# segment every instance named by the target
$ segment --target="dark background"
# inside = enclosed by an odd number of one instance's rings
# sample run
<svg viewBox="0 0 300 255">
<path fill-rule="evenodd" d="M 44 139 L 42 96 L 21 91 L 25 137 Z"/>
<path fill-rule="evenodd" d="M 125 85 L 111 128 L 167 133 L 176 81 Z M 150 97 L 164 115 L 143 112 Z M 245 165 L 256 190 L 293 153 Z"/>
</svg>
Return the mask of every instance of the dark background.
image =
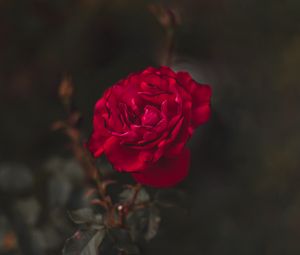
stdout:
<svg viewBox="0 0 300 255">
<path fill-rule="evenodd" d="M 164 211 L 161 229 L 157 237 L 146 246 L 144 254 L 263 255 L 300 254 L 300 172 L 299 164 L 300 144 L 300 80 L 299 76 L 300 58 L 300 2 L 296 0 L 217 0 L 213 1 L 201 0 L 169 1 L 155 1 L 176 9 L 180 16 L 180 24 L 176 32 L 176 40 L 174 68 L 188 70 L 199 81 L 210 83 L 213 89 L 213 115 L 210 121 L 198 130 L 190 143 L 192 151 L 192 164 L 190 175 L 179 187 L 187 193 L 187 201 L 183 208 Z M 160 53 L 164 43 L 164 29 L 148 8 L 152 1 L 90 0 L 29 0 L 25 1 L 1 0 L 0 5 L 0 185 L 1 194 L 0 219 L 0 254 L 60 254 L 64 240 L 74 232 L 74 227 L 68 219 L 66 210 L 72 207 L 84 188 L 80 169 L 67 152 L 66 139 L 60 134 L 49 130 L 52 122 L 63 117 L 62 106 L 57 97 L 57 88 L 64 74 L 71 74 L 74 83 L 76 105 L 83 115 L 82 130 L 87 137 L 91 129 L 91 121 L 94 103 L 101 95 L 104 89 L 131 72 L 137 71 L 149 66 L 157 66 Z"/>
</svg>

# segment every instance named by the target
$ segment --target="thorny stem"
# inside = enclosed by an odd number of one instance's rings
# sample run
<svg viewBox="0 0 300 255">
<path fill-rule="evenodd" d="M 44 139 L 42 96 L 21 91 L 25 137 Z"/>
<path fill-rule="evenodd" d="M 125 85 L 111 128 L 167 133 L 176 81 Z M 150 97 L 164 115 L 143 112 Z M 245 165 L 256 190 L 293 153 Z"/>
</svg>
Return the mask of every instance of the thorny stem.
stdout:
<svg viewBox="0 0 300 255">
<path fill-rule="evenodd" d="M 87 150 L 83 145 L 83 144 L 79 131 L 73 127 L 69 126 L 68 128 L 67 126 L 66 132 L 71 139 L 72 145 L 72 150 L 74 155 L 77 159 L 83 168 L 86 172 L 88 177 L 94 181 L 97 187 L 98 191 L 98 192 L 102 200 L 106 203 L 108 209 L 111 206 L 111 202 L 110 198 L 106 195 L 106 190 L 101 181 L 102 179 L 100 173 L 95 164 L 95 161 Z"/>
<path fill-rule="evenodd" d="M 131 208 L 134 207 L 136 200 L 138 196 L 138 194 L 142 187 L 142 185 L 138 183 L 138 184 L 134 186 L 134 191 L 132 199 L 129 205 L 129 209 L 133 209 Z"/>
<path fill-rule="evenodd" d="M 133 195 L 131 200 L 128 204 L 122 205 L 118 205 L 117 210 L 118 208 L 119 223 L 120 227 L 124 227 L 125 216 L 132 210 L 135 208 L 136 200 L 140 191 L 142 187 L 143 186 L 139 183 L 132 187 L 133 191 Z"/>
<path fill-rule="evenodd" d="M 65 91 L 73 90 L 69 86 L 73 86 L 70 82 L 70 78 L 67 80 L 65 79 L 61 85 L 65 87 L 63 91 L 60 87 L 60 94 L 63 95 L 67 94 L 67 96 L 61 96 L 64 107 L 67 114 L 67 117 L 65 121 L 61 121 L 54 123 L 53 128 L 56 129 L 63 129 L 66 135 L 70 138 L 71 142 L 71 149 L 74 156 L 80 164 L 85 171 L 87 178 L 92 180 L 95 182 L 100 198 L 95 204 L 99 204 L 105 208 L 107 212 L 107 224 L 112 227 L 117 226 L 121 227 L 125 227 L 125 218 L 129 211 L 133 210 L 135 206 L 136 201 L 138 194 L 142 187 L 141 183 L 131 187 L 133 190 L 133 195 L 131 200 L 128 204 L 124 205 L 120 204 L 113 204 L 111 199 L 109 195 L 107 195 L 106 190 L 107 185 L 114 182 L 109 180 L 103 182 L 102 177 L 99 170 L 96 166 L 94 159 L 84 146 L 80 132 L 76 126 L 77 122 L 79 118 L 79 114 L 75 112 L 72 112 L 71 105 L 72 102 L 70 93 L 66 93 Z M 116 211 L 118 214 L 118 219 L 116 223 L 115 219 L 115 215 Z"/>
<path fill-rule="evenodd" d="M 95 161 L 90 154 L 83 145 L 83 140 L 81 136 L 80 132 L 76 127 L 80 114 L 76 112 L 72 112 L 72 105 L 73 85 L 70 76 L 65 76 L 60 84 L 58 92 L 67 115 L 66 120 L 55 123 L 54 128 L 57 129 L 62 128 L 71 141 L 71 148 L 74 155 L 77 160 L 85 171 L 87 179 L 92 179 L 95 183 L 97 187 L 98 192 L 103 202 L 105 208 L 108 209 L 111 205 L 111 201 L 106 194 L 106 188 L 102 185 L 100 173 L 95 164 Z"/>
<path fill-rule="evenodd" d="M 178 16 L 177 18 L 175 11 L 170 8 L 161 4 L 153 4 L 149 5 L 149 10 L 154 14 L 161 25 L 164 29 L 165 30 L 165 34 L 163 50 L 160 59 L 160 64 L 166 66 L 171 66 L 172 64 L 173 52 L 175 44 L 175 38 L 174 38 L 176 27 L 177 29 L 178 21 Z"/>
<path fill-rule="evenodd" d="M 173 28 L 169 28 L 166 32 L 166 34 L 165 53 L 163 54 L 162 65 L 167 66 L 171 66 L 172 64 L 172 57 L 175 43 L 174 40 L 174 30 Z"/>
</svg>

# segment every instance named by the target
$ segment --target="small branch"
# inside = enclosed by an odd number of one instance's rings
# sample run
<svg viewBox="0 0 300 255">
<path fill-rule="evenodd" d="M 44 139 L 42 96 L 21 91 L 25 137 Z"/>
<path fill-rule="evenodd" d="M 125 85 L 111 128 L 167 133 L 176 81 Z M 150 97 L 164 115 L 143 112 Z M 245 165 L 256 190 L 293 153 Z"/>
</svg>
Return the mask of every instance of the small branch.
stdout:
<svg viewBox="0 0 300 255">
<path fill-rule="evenodd" d="M 60 85 L 58 90 L 58 94 L 64 106 L 67 116 L 65 121 L 59 121 L 53 124 L 53 130 L 62 129 L 65 133 L 71 140 L 71 149 L 74 156 L 85 171 L 87 179 L 93 180 L 95 182 L 99 194 L 101 199 L 105 204 L 105 208 L 110 208 L 112 204 L 110 198 L 106 194 L 106 186 L 102 184 L 102 179 L 100 173 L 95 164 L 95 160 L 83 145 L 83 140 L 81 136 L 80 132 L 76 127 L 80 118 L 80 114 L 76 111 L 72 111 L 72 96 L 74 91 L 72 82 L 70 76 L 65 76 L 62 81 Z"/>
<path fill-rule="evenodd" d="M 138 183 L 139 184 L 135 185 L 133 189 L 134 189 L 134 191 L 132 199 L 129 205 L 131 207 L 133 207 L 135 203 L 138 196 L 138 194 L 140 191 L 142 187 L 142 185 Z"/>
<path fill-rule="evenodd" d="M 170 8 L 166 7 L 161 4 L 153 4 L 149 5 L 149 10 L 154 14 L 161 25 L 165 30 L 165 43 L 161 58 L 160 59 L 160 64 L 166 66 L 171 66 L 172 64 L 173 54 L 175 43 L 175 36 L 174 38 L 176 28 L 179 22 L 178 17 L 176 12 Z"/>
<path fill-rule="evenodd" d="M 166 36 L 165 49 L 161 62 L 163 66 L 170 66 L 172 65 L 173 53 L 174 48 L 175 44 L 174 37 L 174 29 L 168 29 L 166 32 Z"/>
<path fill-rule="evenodd" d="M 121 204 L 117 205 L 118 217 L 118 223 L 121 228 L 124 228 L 125 226 L 125 220 L 129 212 L 133 210 L 135 206 L 137 197 L 138 197 L 138 193 L 139 193 L 142 187 L 142 185 L 140 184 L 138 184 L 134 186 L 131 186 L 131 189 L 133 189 L 133 195 L 131 200 L 126 204 Z"/>
</svg>

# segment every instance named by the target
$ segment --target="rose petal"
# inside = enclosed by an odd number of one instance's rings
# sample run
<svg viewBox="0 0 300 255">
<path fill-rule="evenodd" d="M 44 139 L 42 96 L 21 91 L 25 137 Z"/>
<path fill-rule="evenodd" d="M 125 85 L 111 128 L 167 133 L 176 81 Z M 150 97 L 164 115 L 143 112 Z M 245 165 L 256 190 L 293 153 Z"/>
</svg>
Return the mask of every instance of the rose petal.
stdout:
<svg viewBox="0 0 300 255">
<path fill-rule="evenodd" d="M 195 83 L 192 89 L 191 94 L 192 92 L 192 97 L 193 105 L 196 107 L 205 104 L 209 103 L 211 98 L 212 93 L 211 88 L 209 85 L 197 84 Z"/>
<path fill-rule="evenodd" d="M 91 136 L 90 137 L 88 143 L 86 144 L 88 148 L 94 156 L 95 157 L 99 157 L 102 155 L 104 148 L 103 146 L 105 143 L 110 134 L 109 134 L 104 125 L 104 119 L 102 116 L 109 113 L 104 113 L 106 112 L 105 107 L 105 98 L 100 98 L 102 99 L 98 100 L 95 106 L 94 112 L 93 123 L 94 129 Z M 104 93 L 106 95 L 111 92 L 108 91 Z"/>
<path fill-rule="evenodd" d="M 192 79 L 189 73 L 185 72 L 181 72 L 183 71 L 177 73 L 176 78 L 180 85 L 188 92 L 192 91 L 191 90 L 191 83 Z"/>
<path fill-rule="evenodd" d="M 145 169 L 148 163 L 143 154 L 143 156 L 140 155 L 141 151 L 133 149 L 125 145 L 122 145 L 120 139 L 116 137 L 112 137 L 107 140 L 107 141 L 104 146 L 104 151 L 107 158 L 109 160 L 116 170 L 121 171 L 129 172 L 134 171 Z"/>
<path fill-rule="evenodd" d="M 191 76 L 186 72 L 178 72 L 177 75 L 178 82 L 180 83 L 182 87 L 184 87 L 187 92 L 191 94 L 192 98 L 192 127 L 193 129 L 202 124 L 206 122 L 209 118 L 211 113 L 210 106 L 210 101 L 212 93 L 211 88 L 209 85 L 201 84 L 199 84 L 191 78 Z"/>
<path fill-rule="evenodd" d="M 206 122 L 210 118 L 211 114 L 211 109 L 209 104 L 205 104 L 207 105 L 200 106 L 193 110 L 192 115 L 192 127 L 195 128 L 200 125 Z"/>
<path fill-rule="evenodd" d="M 211 89 L 209 86 L 205 85 L 195 85 L 192 96 L 193 96 L 192 111 L 192 126 L 195 128 L 200 125 L 206 122 L 209 118 L 211 114 L 210 100 L 211 96 Z"/>
<path fill-rule="evenodd" d="M 164 75 L 166 75 L 171 77 L 175 77 L 176 75 L 174 71 L 170 68 L 166 66 L 161 66 L 159 69 L 161 74 Z"/>
<path fill-rule="evenodd" d="M 87 144 L 88 149 L 90 150 L 94 157 L 96 157 L 96 158 L 101 156 L 104 150 L 103 144 L 104 145 L 107 138 L 107 137 L 101 135 L 101 133 L 97 132 L 94 131 L 91 136 Z"/>
<path fill-rule="evenodd" d="M 191 95 L 193 99 L 193 103 L 197 104 L 197 102 L 200 103 L 204 101 L 209 101 L 211 97 L 211 88 L 209 85 L 205 84 L 198 83 L 192 79 L 192 78 L 189 73 L 185 72 L 178 72 L 177 75 L 177 80 L 182 87 Z"/>
<path fill-rule="evenodd" d="M 147 68 L 143 71 L 141 72 L 142 76 L 144 74 L 150 74 L 155 72 L 159 70 L 158 68 L 150 67 Z"/>
<path fill-rule="evenodd" d="M 187 121 L 184 121 L 182 124 L 180 132 L 174 141 L 170 144 L 169 145 L 164 154 L 165 157 L 170 158 L 171 158 L 180 154 L 184 147 L 190 135 L 188 131 L 188 125 L 189 125 Z"/>
<path fill-rule="evenodd" d="M 147 185 L 158 188 L 164 188 L 176 185 L 177 183 L 181 181 L 187 176 L 189 168 L 190 162 L 190 152 L 186 147 L 179 156 L 175 158 L 170 159 L 162 158 L 154 165 L 141 172 L 132 173 L 133 178 L 139 183 Z"/>
<path fill-rule="evenodd" d="M 170 120 L 179 113 L 180 109 L 180 106 L 175 101 L 172 96 L 168 99 L 163 101 L 161 105 L 161 113 L 163 117 L 169 120 Z"/>
<path fill-rule="evenodd" d="M 161 118 L 161 113 L 157 108 L 150 105 L 148 105 L 145 107 L 145 111 L 144 114 L 141 119 L 142 125 L 152 126 L 156 125 Z"/>
</svg>

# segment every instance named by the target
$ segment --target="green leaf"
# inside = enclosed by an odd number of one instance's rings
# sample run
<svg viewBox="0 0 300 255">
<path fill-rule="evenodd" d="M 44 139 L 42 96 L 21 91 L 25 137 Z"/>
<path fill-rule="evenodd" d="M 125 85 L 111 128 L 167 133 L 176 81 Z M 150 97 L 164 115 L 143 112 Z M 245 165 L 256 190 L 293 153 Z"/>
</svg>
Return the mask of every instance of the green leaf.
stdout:
<svg viewBox="0 0 300 255">
<path fill-rule="evenodd" d="M 143 188 L 141 188 L 137 195 L 135 202 L 135 204 L 144 203 L 150 201 L 150 197 L 146 190 Z M 120 197 L 120 201 L 124 202 L 128 202 L 132 201 L 134 194 L 134 190 L 132 189 L 126 189 L 122 191 L 119 196 Z"/>
<path fill-rule="evenodd" d="M 128 255 L 135 255 L 139 254 L 139 250 L 137 246 L 134 243 L 128 231 L 124 229 L 118 228 L 112 228 L 108 230 L 108 235 L 111 239 L 113 242 L 115 247 L 120 251 L 124 252 Z"/>
<path fill-rule="evenodd" d="M 158 208 L 154 206 L 150 206 L 139 210 L 136 210 L 130 213 L 127 218 L 127 223 L 129 227 L 130 233 L 133 240 L 137 241 L 141 241 L 141 239 L 150 240 L 156 235 L 159 228 L 160 222 L 160 213 Z"/>
<path fill-rule="evenodd" d="M 101 214 L 95 214 L 93 210 L 90 208 L 84 208 L 80 209 L 69 212 L 69 215 L 72 221 L 77 224 L 87 224 L 102 225 L 103 223 L 103 218 Z"/>
<path fill-rule="evenodd" d="M 103 226 L 102 229 L 96 230 L 90 229 L 80 230 L 76 231 L 74 235 L 66 241 L 63 250 L 63 255 L 97 255 L 98 253 L 97 254 L 98 249 L 104 238 L 105 234 L 105 229 Z"/>
<path fill-rule="evenodd" d="M 146 240 L 150 240 L 155 237 L 158 231 L 160 225 L 161 217 L 160 219 L 160 214 L 159 209 L 153 206 L 149 208 L 149 210 L 148 227 L 146 232 L 145 237 Z"/>
<path fill-rule="evenodd" d="M 148 208 L 143 208 L 145 209 L 136 210 L 134 211 L 129 213 L 127 217 L 127 224 L 129 228 L 130 234 L 133 240 L 138 242 L 142 240 L 140 239 L 143 239 L 143 236 L 147 228 L 148 222 Z"/>
</svg>

